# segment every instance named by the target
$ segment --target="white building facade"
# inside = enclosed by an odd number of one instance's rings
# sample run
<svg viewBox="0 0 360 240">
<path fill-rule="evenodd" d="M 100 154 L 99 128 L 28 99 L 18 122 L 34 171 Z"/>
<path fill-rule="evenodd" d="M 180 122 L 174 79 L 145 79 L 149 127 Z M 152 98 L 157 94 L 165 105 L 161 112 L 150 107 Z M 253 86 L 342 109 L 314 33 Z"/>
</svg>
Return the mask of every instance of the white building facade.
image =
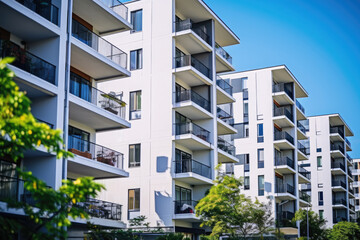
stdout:
<svg viewBox="0 0 360 240">
<path fill-rule="evenodd" d="M 360 159 L 353 159 L 353 166 L 352 173 L 354 181 L 353 183 L 353 187 L 355 199 L 355 204 L 356 218 L 357 220 L 360 214 L 360 196 L 359 192 L 360 186 L 360 180 L 359 182 L 360 173 L 359 168 L 360 170 Z"/>
<path fill-rule="evenodd" d="M 123 215 L 126 221 L 141 215 L 146 216 L 151 227 L 170 227 L 177 232 L 182 232 L 195 239 L 205 231 L 199 227 L 200 221 L 195 215 L 194 209 L 197 200 L 202 199 L 216 177 L 215 166 L 220 162 L 237 162 L 233 146 L 220 136 L 237 132 L 231 125 L 230 105 L 235 101 L 229 84 L 216 78 L 217 73 L 232 71 L 231 57 L 222 47 L 238 44 L 240 40 L 202 0 L 143 0 L 126 2 L 135 29 L 130 32 L 114 34 L 107 38 L 123 48 L 125 52 L 130 52 L 130 62 L 131 78 L 101 83 L 101 89 L 110 91 L 115 87 L 121 88 L 124 92 L 123 100 L 130 103 L 130 109 L 126 114 L 132 125 L 131 129 L 97 134 L 97 139 L 105 145 L 124 153 L 125 159 L 124 169 L 131 175 L 128 179 L 103 181 L 108 189 L 102 198 L 112 201 L 118 201 L 128 203 Z"/>
</svg>

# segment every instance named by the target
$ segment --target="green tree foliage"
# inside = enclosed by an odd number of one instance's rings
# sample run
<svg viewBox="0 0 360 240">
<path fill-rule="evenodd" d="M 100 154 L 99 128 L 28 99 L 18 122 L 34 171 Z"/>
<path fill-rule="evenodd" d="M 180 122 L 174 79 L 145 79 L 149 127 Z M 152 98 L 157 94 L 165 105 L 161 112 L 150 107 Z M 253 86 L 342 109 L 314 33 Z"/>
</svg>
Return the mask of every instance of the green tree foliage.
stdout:
<svg viewBox="0 0 360 240">
<path fill-rule="evenodd" d="M 92 240 L 140 240 L 139 236 L 132 231 L 131 229 L 129 230 L 116 230 L 108 231 L 101 229 L 96 229 L 92 231 L 87 235 L 87 239 Z"/>
<path fill-rule="evenodd" d="M 148 218 L 146 216 L 142 215 L 141 214 L 140 216 L 133 218 L 129 220 L 129 226 L 134 227 L 144 227 L 149 228 L 150 224 L 150 222 L 146 222 L 144 221 Z"/>
<path fill-rule="evenodd" d="M 168 234 L 162 235 L 156 238 L 156 240 L 184 240 L 184 235 L 180 233 L 170 233 Z"/>
<path fill-rule="evenodd" d="M 269 234 L 273 232 L 274 232 L 274 223 L 275 223 L 272 210 L 272 206 L 271 201 L 268 201 L 268 203 L 263 203 L 256 200 L 254 204 L 255 204 L 255 206 L 252 211 L 252 222 L 254 223 L 255 227 L 255 234 L 260 235 L 260 239 L 263 239 L 264 234 Z"/>
<path fill-rule="evenodd" d="M 317 240 L 326 239 L 326 229 L 325 231 L 326 220 L 322 219 L 318 214 L 313 211 L 309 210 L 308 212 L 309 226 L 309 236 L 311 236 L 311 239 Z M 300 236 L 305 237 L 307 236 L 307 211 L 304 209 L 299 209 L 295 214 L 293 221 L 294 224 L 297 221 L 301 221 L 300 226 Z"/>
<path fill-rule="evenodd" d="M 360 228 L 356 223 L 350 222 L 340 222 L 333 226 L 333 227 L 330 232 L 329 230 L 328 239 L 330 240 L 356 240 L 360 239 Z"/>
<path fill-rule="evenodd" d="M 15 239 L 17 234 L 21 234 L 23 238 L 30 239 L 53 239 L 58 238 L 62 239 L 66 238 L 66 232 L 64 228 L 71 225 L 69 218 L 88 218 L 87 214 L 82 208 L 74 207 L 77 203 L 85 201 L 89 197 L 95 197 L 100 190 L 105 187 L 92 181 L 92 178 L 88 177 L 80 178 L 74 181 L 64 180 L 62 186 L 57 190 L 47 187 L 45 183 L 33 176 L 31 172 L 25 172 L 18 168 L 16 168 L 17 174 L 24 182 L 24 189 L 31 195 L 32 202 L 25 201 L 19 202 L 12 199 L 6 200 L 8 208 L 18 209 L 24 211 L 25 217 L 16 219 L 3 215 L 0 216 L 0 238 L 5 239 Z M 73 157 L 72 153 L 68 152 L 63 149 L 63 142 L 60 130 L 53 130 L 46 124 L 37 122 L 30 110 L 30 106 L 31 102 L 24 92 L 19 91 L 19 88 L 13 80 L 14 74 L 6 65 L 14 60 L 10 58 L 0 59 L 0 159 L 13 160 L 15 163 L 20 161 L 24 156 L 24 151 L 34 149 L 39 146 L 43 146 L 50 152 L 56 153 L 57 158 L 66 157 Z"/>
</svg>

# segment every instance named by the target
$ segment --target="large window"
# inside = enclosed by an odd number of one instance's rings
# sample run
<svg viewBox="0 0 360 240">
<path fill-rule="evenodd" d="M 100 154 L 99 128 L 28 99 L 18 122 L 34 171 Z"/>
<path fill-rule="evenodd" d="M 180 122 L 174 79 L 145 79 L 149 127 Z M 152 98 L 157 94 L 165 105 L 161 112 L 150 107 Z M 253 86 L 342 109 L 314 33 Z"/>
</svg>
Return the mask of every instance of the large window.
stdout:
<svg viewBox="0 0 360 240">
<path fill-rule="evenodd" d="M 132 26 L 133 24 L 133 28 L 132 32 L 138 32 L 142 31 L 142 9 L 140 10 L 132 11 L 131 14 L 131 21 L 130 19 Z"/>
<path fill-rule="evenodd" d="M 136 50 L 130 51 L 130 70 L 142 69 L 143 56 L 143 52 L 142 49 L 138 49 Z"/>
<path fill-rule="evenodd" d="M 91 98 L 92 94 L 91 95 L 92 88 L 89 81 L 78 75 L 72 72 L 70 72 L 70 93 L 85 100 L 89 102 L 91 102 Z"/>
<path fill-rule="evenodd" d="M 89 152 L 90 150 L 90 142 L 89 144 L 90 138 L 90 133 L 87 132 L 77 128 L 70 126 L 69 125 L 68 134 L 68 149 L 75 149 L 82 152 Z"/>
<path fill-rule="evenodd" d="M 264 196 L 264 187 L 265 189 L 264 184 L 264 175 L 259 175 L 258 178 L 258 196 Z"/>
<path fill-rule="evenodd" d="M 319 206 L 323 206 L 324 204 L 323 197 L 323 193 L 324 192 L 320 191 L 318 193 L 318 204 Z"/>
<path fill-rule="evenodd" d="M 139 144 L 131 144 L 133 145 L 129 145 L 129 167 L 136 167 L 140 166 L 140 152 L 141 145 Z"/>
<path fill-rule="evenodd" d="M 129 115 L 130 120 L 141 119 L 141 91 L 136 91 L 134 92 L 130 92 L 130 117 Z"/>
<path fill-rule="evenodd" d="M 258 168 L 264 168 L 264 149 L 258 149 Z"/>
<path fill-rule="evenodd" d="M 140 189 L 132 189 L 128 190 L 128 219 L 132 219 L 132 218 L 137 216 L 140 214 L 138 214 L 140 210 Z"/>
<path fill-rule="evenodd" d="M 261 123 L 262 124 L 258 124 L 258 137 L 257 139 L 258 143 L 264 142 L 264 137 L 263 128 L 263 124 Z"/>
</svg>

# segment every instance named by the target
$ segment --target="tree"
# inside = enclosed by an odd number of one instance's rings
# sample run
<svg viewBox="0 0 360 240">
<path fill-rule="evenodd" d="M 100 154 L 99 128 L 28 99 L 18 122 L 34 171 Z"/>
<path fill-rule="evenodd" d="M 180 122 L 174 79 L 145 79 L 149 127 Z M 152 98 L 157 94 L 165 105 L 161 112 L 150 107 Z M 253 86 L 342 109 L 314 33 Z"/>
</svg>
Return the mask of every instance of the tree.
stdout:
<svg viewBox="0 0 360 240">
<path fill-rule="evenodd" d="M 228 175 L 219 174 L 209 192 L 204 198 L 200 200 L 196 206 L 196 215 L 200 217 L 202 221 L 201 226 L 208 226 L 212 228 L 211 236 L 218 236 L 224 233 L 228 234 L 232 237 L 240 234 L 245 237 L 254 230 L 254 224 L 252 224 L 252 211 L 255 207 L 250 198 L 240 193 L 240 188 L 242 185 L 242 180 Z"/>
<path fill-rule="evenodd" d="M 330 240 L 355 240 L 360 239 L 360 228 L 356 223 L 350 222 L 340 222 L 333 226 L 333 227 L 331 231 L 329 231 L 328 238 Z"/>
<path fill-rule="evenodd" d="M 53 239 L 58 238 L 62 239 L 66 238 L 66 232 L 64 227 L 68 227 L 71 223 L 69 218 L 88 218 L 88 214 L 82 209 L 77 207 L 77 203 L 85 201 L 89 197 L 95 197 L 100 190 L 104 188 L 101 184 L 95 183 L 90 177 L 78 178 L 76 181 L 64 180 L 62 186 L 57 190 L 46 187 L 46 184 L 33 176 L 31 172 L 26 172 L 16 167 L 17 176 L 24 181 L 24 188 L 31 197 L 31 202 L 25 201 L 19 202 L 12 199 L 6 199 L 7 207 L 24 210 L 25 218 L 21 219 L 19 218 L 15 219 L 4 215 L 0 215 L 0 237 L 7 239 L 15 239 L 19 232 L 23 238 L 32 239 Z M 19 88 L 13 80 L 14 73 L 5 65 L 12 62 L 12 58 L 0 59 L 0 159 L 10 161 L 17 163 L 24 157 L 24 151 L 34 149 L 39 146 L 43 146 L 50 152 L 56 153 L 57 158 L 68 157 L 73 157 L 72 153 L 68 152 L 63 149 L 63 142 L 60 130 L 53 130 L 46 124 L 37 122 L 31 112 L 30 106 L 31 102 L 24 92 L 19 91 Z"/>
<path fill-rule="evenodd" d="M 325 228 L 326 220 L 322 218 L 316 213 L 313 211 L 309 210 L 308 212 L 309 230 L 309 237 L 310 235 L 312 239 L 325 239 L 326 237 L 326 232 Z M 304 209 L 299 209 L 295 214 L 295 216 L 292 221 L 294 223 L 297 221 L 301 221 L 300 226 L 300 234 L 303 238 L 307 236 L 307 211 Z"/>
<path fill-rule="evenodd" d="M 134 227 L 140 227 L 145 226 L 143 227 L 149 228 L 150 224 L 150 222 L 146 222 L 144 221 L 148 218 L 146 216 L 142 215 L 139 216 L 134 218 L 133 218 L 129 220 L 129 226 Z"/>
<path fill-rule="evenodd" d="M 255 206 L 256 206 L 253 210 L 252 220 L 255 225 L 255 231 L 257 235 L 260 235 L 260 239 L 263 239 L 263 235 L 265 234 L 269 234 L 273 232 L 274 232 L 274 220 L 271 201 L 268 201 L 268 203 L 263 203 L 256 200 L 255 202 Z"/>
</svg>

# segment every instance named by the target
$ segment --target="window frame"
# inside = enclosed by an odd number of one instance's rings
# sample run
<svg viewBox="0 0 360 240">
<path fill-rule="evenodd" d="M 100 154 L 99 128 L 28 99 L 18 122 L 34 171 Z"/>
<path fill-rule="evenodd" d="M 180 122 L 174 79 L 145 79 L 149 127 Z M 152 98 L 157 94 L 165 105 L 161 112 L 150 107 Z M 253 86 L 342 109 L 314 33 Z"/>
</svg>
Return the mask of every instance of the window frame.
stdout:
<svg viewBox="0 0 360 240">
<path fill-rule="evenodd" d="M 129 219 L 130 215 L 130 212 L 140 212 L 141 206 L 141 200 L 140 202 L 141 197 L 140 192 L 140 188 L 135 188 L 131 189 L 128 189 L 128 221 L 130 218 Z M 134 209 L 131 209 L 130 211 L 130 191 L 134 191 Z M 136 196 L 136 192 L 138 189 L 139 201 L 138 199 L 139 205 L 138 209 L 135 208 Z"/>
<path fill-rule="evenodd" d="M 258 149 L 257 150 L 257 158 L 258 168 L 264 168 L 265 153 L 264 148 L 260 148 Z M 263 158 L 261 162 L 260 160 L 260 153 L 262 150 L 262 156 Z"/>
<path fill-rule="evenodd" d="M 137 49 L 131 50 L 129 55 L 130 59 L 129 63 L 130 65 L 129 67 L 130 71 L 140 70 L 143 69 L 143 50 L 144 49 L 141 48 Z M 136 67 L 134 68 L 132 68 L 132 53 L 133 53 L 135 52 L 136 56 L 135 54 L 136 60 L 135 58 L 136 63 Z M 140 52 L 141 54 L 141 55 L 139 54 Z M 140 62 L 139 60 L 140 58 Z"/>
<path fill-rule="evenodd" d="M 259 143 L 263 143 L 264 141 L 264 128 L 263 123 L 258 123 L 257 126 L 257 142 Z M 262 133 L 260 136 L 260 132 Z"/>
<path fill-rule="evenodd" d="M 258 196 L 264 196 L 265 194 L 265 182 L 264 175 L 258 175 Z M 260 180 L 262 177 L 262 182 L 263 188 L 260 187 Z"/>
<path fill-rule="evenodd" d="M 317 156 L 317 168 L 322 168 L 322 156 Z"/>
<path fill-rule="evenodd" d="M 136 120 L 141 119 L 142 115 L 141 117 L 142 103 L 142 90 L 139 90 L 135 91 L 131 91 L 129 94 L 129 120 Z M 140 109 L 136 108 L 136 110 L 132 110 L 132 105 L 133 105 L 136 103 L 132 104 L 132 94 L 136 94 L 139 93 L 140 93 Z M 140 116 L 138 117 L 134 117 L 133 119 L 132 114 L 134 112 L 139 112 L 140 114 Z M 136 99 L 138 98 L 137 95 L 136 95 Z M 137 103 L 136 105 L 138 105 Z"/>
<path fill-rule="evenodd" d="M 131 33 L 135 33 L 142 32 L 143 30 L 143 9 L 136 9 L 138 10 L 131 11 L 130 14 L 130 23 L 133 25 L 133 29 L 129 32 Z M 133 15 L 136 16 L 135 14 L 139 12 L 141 12 L 141 30 L 138 30 L 134 29 L 134 26 L 137 24 L 134 24 L 133 17 Z M 137 19 L 135 18 L 134 18 L 135 20 Z M 136 21 L 135 23 L 137 23 Z"/>
<path fill-rule="evenodd" d="M 140 167 L 141 165 L 141 144 L 139 143 L 135 143 L 137 144 L 129 144 L 129 151 L 128 166 L 130 168 Z M 134 163 L 136 164 L 131 164 L 130 159 L 131 153 L 130 155 L 130 150 L 131 146 L 134 146 L 135 155 L 135 159 Z M 136 147 L 139 146 L 139 160 L 140 161 L 136 162 Z"/>
</svg>

